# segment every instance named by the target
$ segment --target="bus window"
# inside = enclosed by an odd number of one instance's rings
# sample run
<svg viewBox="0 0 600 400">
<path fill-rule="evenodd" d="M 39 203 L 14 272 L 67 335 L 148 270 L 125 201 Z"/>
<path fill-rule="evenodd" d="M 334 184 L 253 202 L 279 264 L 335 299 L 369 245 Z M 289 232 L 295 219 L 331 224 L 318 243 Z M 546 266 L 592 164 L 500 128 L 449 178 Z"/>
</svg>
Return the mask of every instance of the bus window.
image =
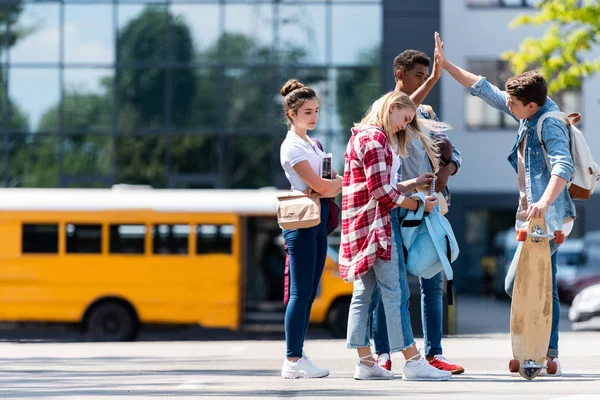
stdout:
<svg viewBox="0 0 600 400">
<path fill-rule="evenodd" d="M 225 254 L 232 254 L 232 239 L 234 231 L 234 227 L 231 225 L 197 225 L 196 230 L 197 250 L 197 254 L 212 254 L 216 253 Z"/>
<path fill-rule="evenodd" d="M 144 254 L 145 250 L 145 235 L 146 229 L 145 225 L 121 224 L 123 225 L 110 225 L 110 236 L 109 240 L 110 246 L 110 253 L 119 254 Z"/>
<path fill-rule="evenodd" d="M 170 225 L 163 224 L 159 225 L 153 225 L 152 229 L 153 241 L 153 254 L 169 254 L 188 255 L 188 241 L 190 230 L 189 225 Z"/>
<path fill-rule="evenodd" d="M 66 253 L 72 253 L 101 254 L 102 227 L 100 224 L 66 224 Z"/>
<path fill-rule="evenodd" d="M 58 224 L 23 224 L 22 229 L 22 253 L 58 253 Z"/>
</svg>

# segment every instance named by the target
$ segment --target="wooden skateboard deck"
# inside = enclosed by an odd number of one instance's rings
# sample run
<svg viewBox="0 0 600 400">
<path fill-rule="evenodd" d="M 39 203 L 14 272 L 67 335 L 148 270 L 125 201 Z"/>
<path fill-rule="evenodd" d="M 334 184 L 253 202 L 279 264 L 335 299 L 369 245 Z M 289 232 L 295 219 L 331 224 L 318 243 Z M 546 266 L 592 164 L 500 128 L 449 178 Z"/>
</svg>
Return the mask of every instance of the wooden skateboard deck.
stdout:
<svg viewBox="0 0 600 400">
<path fill-rule="evenodd" d="M 515 254 L 515 261 L 518 256 L 518 263 L 512 296 L 510 329 L 513 357 L 509 367 L 512 372 L 516 372 L 515 364 L 519 366 L 519 374 L 526 379 L 530 380 L 539 375 L 545 362 L 550 338 L 552 318 L 552 268 L 550 255 L 549 238 L 530 237 L 530 233 L 548 234 L 544 218 L 531 218 L 527 229 L 528 235 L 525 241 L 521 242 Z"/>
</svg>

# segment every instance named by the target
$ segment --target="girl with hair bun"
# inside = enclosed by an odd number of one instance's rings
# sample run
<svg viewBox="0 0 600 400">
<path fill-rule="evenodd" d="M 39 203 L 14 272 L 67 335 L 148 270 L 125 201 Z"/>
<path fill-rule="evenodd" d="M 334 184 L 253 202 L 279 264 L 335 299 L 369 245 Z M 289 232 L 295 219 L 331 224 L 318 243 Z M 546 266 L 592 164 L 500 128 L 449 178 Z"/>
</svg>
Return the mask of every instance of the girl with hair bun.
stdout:
<svg viewBox="0 0 600 400">
<path fill-rule="evenodd" d="M 341 192 L 342 180 L 333 170 L 332 179 L 322 178 L 320 174 L 321 157 L 325 154 L 308 135 L 308 131 L 315 129 L 319 112 L 319 103 L 315 91 L 296 80 L 292 79 L 285 83 L 280 92 L 283 97 L 283 109 L 288 128 L 286 137 L 281 146 L 280 153 L 281 164 L 292 189 L 311 195 L 314 191 L 320 195 L 321 221 L 319 225 L 309 228 L 284 230 L 283 234 L 288 250 L 290 265 L 290 294 L 285 316 L 286 355 L 281 372 L 282 378 L 321 378 L 329 375 L 328 369 L 318 367 L 303 351 L 304 340 L 308 327 L 312 305 L 316 295 L 326 259 L 327 247 L 327 223 L 329 215 L 329 208 L 325 198 L 334 197 Z"/>
</svg>

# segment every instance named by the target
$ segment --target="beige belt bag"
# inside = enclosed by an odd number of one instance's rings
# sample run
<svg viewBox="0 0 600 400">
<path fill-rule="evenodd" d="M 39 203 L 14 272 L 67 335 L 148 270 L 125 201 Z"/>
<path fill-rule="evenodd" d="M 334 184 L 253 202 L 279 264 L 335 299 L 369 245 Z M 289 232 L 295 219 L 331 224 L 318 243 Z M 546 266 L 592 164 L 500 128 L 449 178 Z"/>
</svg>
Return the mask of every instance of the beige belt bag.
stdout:
<svg viewBox="0 0 600 400">
<path fill-rule="evenodd" d="M 308 197 L 303 193 L 298 191 L 290 191 L 292 192 L 277 196 L 278 200 L 277 217 L 279 226 L 284 229 L 295 229 L 308 228 L 316 226 L 321 222 L 320 216 L 321 212 L 320 203 L 320 199 L 318 194 L 314 194 Z"/>
</svg>

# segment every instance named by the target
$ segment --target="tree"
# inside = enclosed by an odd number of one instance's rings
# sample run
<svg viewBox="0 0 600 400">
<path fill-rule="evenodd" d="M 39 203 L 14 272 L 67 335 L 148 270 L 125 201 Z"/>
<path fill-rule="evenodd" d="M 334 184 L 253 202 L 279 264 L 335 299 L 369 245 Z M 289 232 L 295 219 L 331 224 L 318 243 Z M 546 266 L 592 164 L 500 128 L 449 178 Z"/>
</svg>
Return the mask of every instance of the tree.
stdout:
<svg viewBox="0 0 600 400">
<path fill-rule="evenodd" d="M 189 64 L 193 59 L 194 55 L 193 41 L 189 29 L 182 19 L 165 12 L 162 8 L 155 8 L 149 6 L 138 16 L 127 24 L 119 34 L 117 41 L 118 62 L 129 67 L 120 69 L 116 77 L 119 101 L 134 106 L 139 117 L 138 123 L 152 121 L 158 128 L 164 124 L 165 100 L 165 86 L 167 82 L 167 73 L 171 74 L 171 98 L 173 114 L 173 125 L 178 126 L 183 125 L 188 118 L 191 104 L 195 93 L 195 72 L 190 68 L 165 68 L 151 64 L 167 61 L 181 65 Z"/>
<path fill-rule="evenodd" d="M 160 8 L 147 6 L 141 14 L 127 24 L 117 37 L 117 51 L 119 63 L 128 67 L 119 69 L 116 76 L 119 105 L 119 130 L 133 133 L 142 129 L 163 128 L 168 123 L 175 128 L 184 128 L 190 118 L 196 87 L 196 75 L 193 69 L 185 67 L 181 68 L 163 67 L 155 64 L 165 62 L 186 66 L 193 60 L 194 50 L 192 38 L 189 28 L 181 18 L 176 17 Z M 135 184 L 149 184 L 155 187 L 164 187 L 166 183 L 166 142 L 164 137 L 156 135 L 132 136 L 118 136 L 116 147 L 117 181 Z M 170 101 L 171 120 L 166 122 L 165 109 L 166 101 Z M 170 74 L 170 97 L 165 90 L 168 83 L 167 74 Z"/>
<path fill-rule="evenodd" d="M 367 67 L 357 67 L 350 69 L 340 71 L 337 80 L 337 100 L 340 118 L 345 138 L 349 138 L 350 134 L 350 129 L 354 123 L 359 121 L 368 109 L 375 99 L 379 97 L 381 93 L 380 61 L 380 47 L 375 47 L 360 54 L 359 58 L 360 64 L 367 65 Z"/>
<path fill-rule="evenodd" d="M 65 172 L 73 173 L 91 171 L 103 173 L 110 170 L 110 157 L 104 157 L 105 149 L 110 147 L 104 136 L 87 137 L 95 131 L 112 132 L 112 106 L 116 97 L 118 107 L 117 124 L 119 133 L 114 144 L 117 181 L 121 183 L 146 184 L 159 188 L 167 185 L 168 174 L 179 175 L 218 172 L 219 154 L 223 154 L 225 187 L 248 188 L 272 185 L 272 154 L 276 144 L 270 133 L 274 128 L 284 130 L 279 89 L 288 76 L 309 77 L 305 72 L 292 71 L 285 67 L 241 67 L 231 68 L 211 67 L 195 68 L 190 66 L 195 58 L 214 64 L 223 61 L 243 65 L 266 64 L 282 58 L 286 63 L 297 63 L 304 55 L 303 49 L 291 48 L 278 52 L 244 35 L 226 33 L 200 54 L 195 52 L 188 27 L 179 17 L 168 14 L 162 9 L 149 6 L 122 29 L 117 39 L 119 68 L 114 77 L 105 79 L 102 86 L 106 89 L 102 94 L 90 94 L 75 89 L 68 92 L 63 99 L 64 127 L 77 134 L 61 145 L 69 152 L 64 154 Z M 55 105 L 45 113 L 38 128 L 40 132 L 57 126 L 59 105 Z M 170 99 L 171 120 L 165 121 L 165 99 Z M 56 146 L 45 143 L 44 151 L 51 157 Z M 167 136 L 161 135 L 165 126 L 170 129 Z M 172 87 L 166 88 L 170 73 Z M 170 37 L 171 46 L 164 43 Z"/>
<path fill-rule="evenodd" d="M 511 28 L 526 25 L 533 25 L 537 26 L 550 24 L 543 37 L 539 38 L 527 38 L 521 44 L 518 51 L 506 51 L 502 56 L 509 61 L 511 69 L 516 73 L 521 73 L 528 69 L 535 67 L 545 76 L 549 83 L 549 92 L 554 93 L 565 89 L 580 88 L 581 79 L 600 71 L 600 58 L 594 59 L 585 59 L 585 55 L 600 39 L 600 3 L 596 1 L 562 0 L 545 0 L 538 7 L 538 11 L 533 15 L 520 15 L 511 22 Z"/>
<path fill-rule="evenodd" d="M 19 24 L 18 20 L 23 10 L 23 0 L 3 0 L 0 4 L 0 26 L 5 27 L 9 27 L 8 31 L 3 28 L 0 32 L 0 42 L 3 48 L 6 42 L 9 48 L 13 46 L 21 39 L 33 31 L 35 27 L 27 27 Z"/>
<path fill-rule="evenodd" d="M 7 81 L 4 68 L 0 73 L 0 80 L 2 84 L 0 88 L 0 128 L 4 131 L 0 136 L 0 160 L 8 156 L 10 167 L 9 171 L 3 171 L 4 164 L 0 168 L 0 186 L 17 186 L 22 184 L 22 176 L 27 166 L 23 152 L 27 145 L 27 139 L 25 133 L 19 133 L 29 131 L 29 123 L 27 117 L 18 105 L 8 97 Z M 27 27 L 19 24 L 19 18 L 23 10 L 23 0 L 5 0 L 0 3 L 0 25 L 6 28 L 0 29 L 0 53 L 5 51 L 12 47 L 21 39 L 33 31 L 35 27 Z"/>
</svg>

